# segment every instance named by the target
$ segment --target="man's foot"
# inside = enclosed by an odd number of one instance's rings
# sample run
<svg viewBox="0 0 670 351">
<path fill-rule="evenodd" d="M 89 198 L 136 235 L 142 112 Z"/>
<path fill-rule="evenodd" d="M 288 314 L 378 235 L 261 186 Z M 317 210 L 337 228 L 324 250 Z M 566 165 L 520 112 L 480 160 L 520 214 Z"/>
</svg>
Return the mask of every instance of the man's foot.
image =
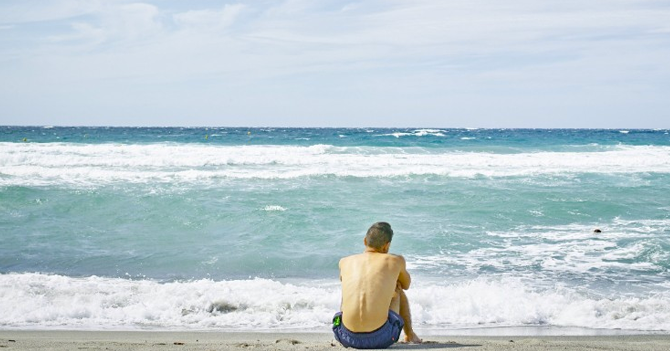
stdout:
<svg viewBox="0 0 670 351">
<path fill-rule="evenodd" d="M 419 338 L 415 333 L 411 333 L 410 335 L 405 334 L 405 338 L 404 342 L 407 343 L 422 343 L 422 339 Z"/>
</svg>

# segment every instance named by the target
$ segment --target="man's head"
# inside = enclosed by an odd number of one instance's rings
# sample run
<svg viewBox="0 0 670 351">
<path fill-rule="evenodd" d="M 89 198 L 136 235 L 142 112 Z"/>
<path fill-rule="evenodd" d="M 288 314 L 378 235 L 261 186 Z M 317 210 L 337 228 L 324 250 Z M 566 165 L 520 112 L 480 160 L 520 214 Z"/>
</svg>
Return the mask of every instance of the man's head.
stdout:
<svg viewBox="0 0 670 351">
<path fill-rule="evenodd" d="M 383 222 L 377 222 L 370 227 L 367 232 L 364 242 L 367 247 L 373 249 L 378 252 L 388 252 L 393 235 L 393 231 L 389 223 Z"/>
</svg>

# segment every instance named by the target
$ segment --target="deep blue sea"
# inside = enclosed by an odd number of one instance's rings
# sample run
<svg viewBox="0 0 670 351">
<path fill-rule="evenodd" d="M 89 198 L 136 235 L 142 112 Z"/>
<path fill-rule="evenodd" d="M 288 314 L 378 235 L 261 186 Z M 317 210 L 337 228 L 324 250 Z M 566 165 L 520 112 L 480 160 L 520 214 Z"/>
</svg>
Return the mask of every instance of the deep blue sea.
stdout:
<svg viewBox="0 0 670 351">
<path fill-rule="evenodd" d="M 340 294 L 337 265 L 339 258 L 362 251 L 365 231 L 375 221 L 389 221 L 396 232 L 390 251 L 405 256 L 414 284 L 408 292 L 416 328 L 437 333 L 467 328 L 518 327 L 592 328 L 605 330 L 670 331 L 670 137 L 668 130 L 445 129 L 177 128 L 34 127 L 0 127 L 0 329 L 304 330 L 327 331 L 331 316 L 339 308 Z M 210 308 L 218 302 L 231 307 L 225 312 Z"/>
</svg>

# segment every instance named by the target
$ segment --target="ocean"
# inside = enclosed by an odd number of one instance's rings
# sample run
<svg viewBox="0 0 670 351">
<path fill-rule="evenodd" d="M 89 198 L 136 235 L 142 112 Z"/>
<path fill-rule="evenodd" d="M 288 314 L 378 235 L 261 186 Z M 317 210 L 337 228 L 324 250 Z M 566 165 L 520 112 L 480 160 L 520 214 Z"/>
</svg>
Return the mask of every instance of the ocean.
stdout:
<svg viewBox="0 0 670 351">
<path fill-rule="evenodd" d="M 670 332 L 670 136 L 668 130 L 496 129 L 195 128 L 45 127 L 0 126 L 0 329 L 327 331 L 341 300 L 337 264 L 341 257 L 363 251 L 363 236 L 372 222 L 388 221 L 395 231 L 391 252 L 405 256 L 414 285 L 407 291 L 417 332 L 446 333 L 461 330 L 499 328 L 577 328 L 581 330 Z"/>
</svg>

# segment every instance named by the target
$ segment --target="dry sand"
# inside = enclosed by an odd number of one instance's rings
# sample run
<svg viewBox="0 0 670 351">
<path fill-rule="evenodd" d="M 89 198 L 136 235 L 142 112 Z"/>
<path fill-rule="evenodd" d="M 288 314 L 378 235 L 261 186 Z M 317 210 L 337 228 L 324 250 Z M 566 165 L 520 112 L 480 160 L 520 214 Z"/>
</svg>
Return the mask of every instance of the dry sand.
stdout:
<svg viewBox="0 0 670 351">
<path fill-rule="evenodd" d="M 153 350 L 169 350 L 173 351 L 202 350 L 344 350 L 328 333 L 281 333 L 191 332 L 135 332 L 113 331 L 0 331 L 0 350 Z M 670 351 L 670 335 L 619 335 L 615 336 L 536 336 L 434 336 L 426 337 L 427 344 L 396 344 L 390 349 L 409 350 L 460 350 L 468 351 L 501 350 L 623 350 Z"/>
</svg>

